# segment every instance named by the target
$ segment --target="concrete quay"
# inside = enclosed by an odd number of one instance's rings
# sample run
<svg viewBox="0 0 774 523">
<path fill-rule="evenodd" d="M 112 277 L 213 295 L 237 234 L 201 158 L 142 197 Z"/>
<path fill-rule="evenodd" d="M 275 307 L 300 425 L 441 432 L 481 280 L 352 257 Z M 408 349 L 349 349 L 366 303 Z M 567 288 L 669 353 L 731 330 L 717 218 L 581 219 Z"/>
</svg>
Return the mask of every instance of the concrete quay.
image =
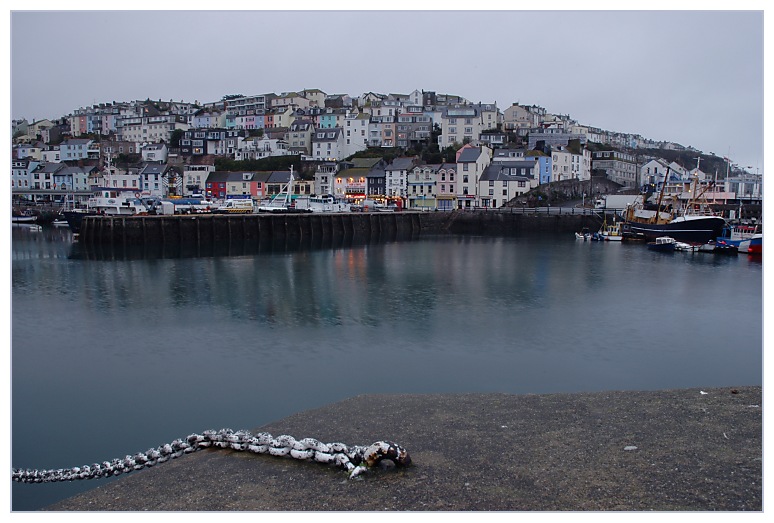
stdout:
<svg viewBox="0 0 774 523">
<path fill-rule="evenodd" d="M 243 244 L 268 246 L 325 247 L 349 242 L 360 243 L 414 239 L 427 234 L 516 235 L 520 234 L 573 233 L 587 227 L 596 231 L 602 223 L 602 216 L 593 210 L 550 208 L 507 208 L 509 209 L 437 212 L 303 213 L 212 214 L 129 216 L 87 216 L 82 219 L 79 243 L 91 245 L 108 245 L 121 247 L 160 246 L 171 248 L 183 248 L 194 253 L 206 253 L 223 244 Z"/>
<path fill-rule="evenodd" d="M 386 438 L 408 449 L 413 464 L 405 468 L 380 467 L 353 481 L 333 466 L 287 458 L 216 449 L 203 450 L 117 479 L 89 491 L 46 508 L 50 511 L 689 511 L 763 511 L 762 468 L 762 386 L 742 386 L 721 388 L 527 395 L 494 394 L 364 395 L 294 415 L 252 430 L 303 437 L 314 437 L 321 441 L 363 445 Z"/>
</svg>

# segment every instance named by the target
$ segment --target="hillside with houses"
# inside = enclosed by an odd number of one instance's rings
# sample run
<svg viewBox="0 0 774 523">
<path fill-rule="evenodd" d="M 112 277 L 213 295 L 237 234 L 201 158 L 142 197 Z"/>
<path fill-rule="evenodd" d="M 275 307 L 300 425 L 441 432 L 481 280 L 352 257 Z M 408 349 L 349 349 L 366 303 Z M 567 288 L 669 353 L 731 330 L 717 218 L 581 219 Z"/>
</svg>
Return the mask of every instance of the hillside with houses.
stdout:
<svg viewBox="0 0 774 523">
<path fill-rule="evenodd" d="M 299 195 L 332 195 L 355 204 L 368 199 L 406 209 L 442 210 L 502 207 L 543 186 L 559 182 L 590 182 L 593 177 L 607 179 L 624 192 L 660 189 L 665 182 L 665 191 L 679 198 L 691 181 L 698 181 L 708 198 L 728 204 L 762 198 L 762 175 L 747 173 L 728 160 L 674 143 L 653 141 L 637 135 L 603 130 L 576 122 L 568 115 L 552 114 L 540 106 L 514 103 L 504 109 L 493 103 L 472 102 L 460 96 L 419 89 L 407 94 L 365 93 L 359 96 L 326 93 L 316 88 L 294 92 L 225 96 L 217 102 L 193 103 L 153 100 L 100 103 L 54 120 L 12 121 L 12 193 L 15 202 L 56 203 L 71 195 L 77 205 L 95 186 L 124 189 L 159 198 L 202 194 L 214 199 L 250 198 L 259 201 L 280 192 L 295 172 L 293 191 Z"/>
</svg>

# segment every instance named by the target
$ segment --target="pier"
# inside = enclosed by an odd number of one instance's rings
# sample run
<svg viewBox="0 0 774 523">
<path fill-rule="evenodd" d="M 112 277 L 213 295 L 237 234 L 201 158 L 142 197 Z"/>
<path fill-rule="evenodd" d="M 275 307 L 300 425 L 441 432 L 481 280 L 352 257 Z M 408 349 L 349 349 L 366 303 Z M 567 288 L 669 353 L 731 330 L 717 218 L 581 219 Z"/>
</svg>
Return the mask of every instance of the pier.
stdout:
<svg viewBox="0 0 774 523">
<path fill-rule="evenodd" d="M 603 220 L 602 214 L 586 209 L 514 208 L 493 210 L 439 212 L 393 212 L 277 214 L 217 214 L 122 216 L 84 216 L 79 240 L 85 244 L 107 244 L 128 246 L 143 245 L 183 245 L 190 248 L 205 248 L 211 244 L 244 242 L 263 243 L 321 244 L 342 239 L 362 242 L 412 239 L 424 234 L 487 234 L 502 235 L 537 233 L 572 233 L 585 227 L 598 228 Z"/>
</svg>

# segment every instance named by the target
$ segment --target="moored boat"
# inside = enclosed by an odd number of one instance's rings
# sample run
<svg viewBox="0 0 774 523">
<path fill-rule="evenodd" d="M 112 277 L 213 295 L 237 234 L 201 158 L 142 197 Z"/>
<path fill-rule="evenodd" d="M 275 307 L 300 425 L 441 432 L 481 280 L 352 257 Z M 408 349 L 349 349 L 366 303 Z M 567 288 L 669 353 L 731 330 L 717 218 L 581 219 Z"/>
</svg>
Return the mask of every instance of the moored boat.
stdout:
<svg viewBox="0 0 774 523">
<path fill-rule="evenodd" d="M 738 252 L 743 253 L 754 255 L 762 255 L 762 233 L 755 233 L 751 238 L 741 241 L 738 247 Z"/>
<path fill-rule="evenodd" d="M 587 241 L 585 240 L 590 240 L 592 236 L 589 229 L 590 228 L 584 227 L 580 233 L 576 232 L 575 235 L 576 239 L 582 240 Z"/>
<path fill-rule="evenodd" d="M 720 236 L 726 224 L 726 220 L 714 211 L 703 196 L 709 186 L 697 193 L 698 179 L 693 180 L 693 197 L 679 210 L 662 207 L 663 197 L 669 171 L 667 171 L 657 202 L 653 208 L 646 208 L 641 195 L 625 209 L 622 230 L 623 236 L 653 241 L 662 236 L 669 236 L 678 241 L 689 243 L 705 243 Z"/>
<path fill-rule="evenodd" d="M 33 223 L 37 220 L 37 216 L 31 211 L 22 211 L 18 213 L 14 212 L 12 214 L 12 223 Z"/>
<path fill-rule="evenodd" d="M 667 236 L 657 237 L 654 242 L 649 242 L 647 245 L 648 249 L 661 252 L 674 252 L 676 247 L 676 242 L 674 238 Z"/>
<path fill-rule="evenodd" d="M 598 234 L 605 241 L 622 241 L 623 239 L 620 222 L 614 222 L 613 224 L 609 224 L 605 221 L 603 225 Z"/>
</svg>

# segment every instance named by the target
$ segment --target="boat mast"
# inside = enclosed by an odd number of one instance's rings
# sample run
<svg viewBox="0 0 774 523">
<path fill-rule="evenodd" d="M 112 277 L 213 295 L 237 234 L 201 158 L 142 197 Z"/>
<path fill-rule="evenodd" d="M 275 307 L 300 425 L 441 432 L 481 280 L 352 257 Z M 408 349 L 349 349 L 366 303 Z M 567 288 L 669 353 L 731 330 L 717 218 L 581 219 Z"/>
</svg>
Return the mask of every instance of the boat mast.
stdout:
<svg viewBox="0 0 774 523">
<path fill-rule="evenodd" d="M 656 212 L 654 217 L 655 223 L 659 223 L 660 219 L 660 213 L 661 205 L 669 173 L 670 169 L 668 165 L 664 178 L 664 179 L 657 203 L 657 207 Z"/>
</svg>

